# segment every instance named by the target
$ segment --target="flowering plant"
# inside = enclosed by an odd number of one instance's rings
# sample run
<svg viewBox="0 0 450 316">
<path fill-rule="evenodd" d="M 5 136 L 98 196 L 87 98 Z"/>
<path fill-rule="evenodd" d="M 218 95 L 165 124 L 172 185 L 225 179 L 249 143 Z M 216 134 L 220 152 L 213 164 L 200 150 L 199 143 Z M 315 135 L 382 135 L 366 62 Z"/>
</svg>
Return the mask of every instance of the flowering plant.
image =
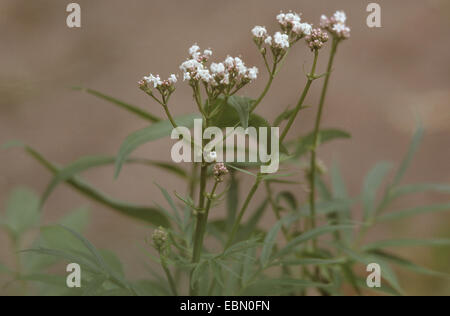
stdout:
<svg viewBox="0 0 450 316">
<path fill-rule="evenodd" d="M 387 240 L 364 244 L 366 232 L 374 225 L 436 210 L 433 206 L 382 214 L 393 201 L 402 196 L 424 190 L 450 192 L 450 186 L 429 184 L 401 185 L 401 181 L 422 136 L 422 128 L 418 129 L 407 156 L 378 201 L 377 194 L 391 165 L 379 163 L 368 173 L 360 197 L 349 197 L 338 167 L 331 168 L 331 186 L 325 181 L 327 169 L 317 156 L 320 145 L 335 139 L 351 137 L 347 132 L 335 129 L 322 129 L 321 123 L 328 88 L 338 47 L 351 36 L 344 12 L 338 11 L 329 18 L 323 15 L 318 26 L 304 22 L 296 12 L 281 13 L 276 16 L 279 29 L 272 36 L 264 26 L 255 26 L 250 33 L 262 58 L 268 77 L 265 87 L 256 99 L 237 95 L 245 87 L 258 79 L 262 72 L 255 67 L 248 67 L 240 57 L 227 56 L 222 62 L 212 62 L 212 49 L 202 49 L 196 44 L 189 48 L 188 57 L 179 67 L 181 74 L 172 74 L 164 81 L 159 75 L 149 74 L 138 82 L 139 88 L 163 108 L 167 120 L 91 89 L 83 90 L 123 108 L 151 122 L 151 126 L 131 134 L 123 143 L 116 157 L 94 156 L 84 157 L 64 167 L 51 163 L 32 147 L 16 142 L 7 145 L 21 147 L 55 175 L 40 199 L 29 191 L 19 190 L 13 196 L 2 222 L 13 242 L 19 258 L 25 256 L 27 264 L 18 263 L 16 269 L 0 266 L 2 272 L 8 274 L 26 290 L 33 281 L 48 285 L 33 289 L 61 294 L 114 295 L 303 295 L 311 293 L 326 295 L 340 295 L 347 284 L 357 294 L 372 290 L 395 295 L 405 293 L 390 266 L 394 264 L 418 272 L 447 277 L 442 273 L 426 269 L 386 251 L 391 246 L 448 244 L 448 240 Z M 82 194 L 116 211 L 154 226 L 151 243 L 155 251 L 151 257 L 162 268 L 161 275 L 152 267 L 153 280 L 128 281 L 116 256 L 108 252 L 99 250 L 80 234 L 85 212 L 77 212 L 61 220 L 61 226 L 43 227 L 37 240 L 28 248 L 23 247 L 22 235 L 39 223 L 39 212 L 56 186 L 64 182 Z M 303 191 L 309 196 L 303 204 L 298 191 L 277 191 L 276 184 L 295 185 L 299 179 L 292 180 L 293 173 L 265 173 L 254 170 L 268 161 L 234 162 L 224 161 L 216 151 L 208 148 L 205 141 L 190 140 L 189 146 L 200 148 L 201 157 L 193 162 L 190 172 L 171 162 L 162 162 L 130 157 L 131 153 L 142 144 L 170 135 L 173 128 L 192 127 L 195 119 L 201 119 L 202 128 L 240 126 L 245 131 L 251 128 L 279 127 L 280 161 L 282 167 L 304 170 Z M 133 163 L 158 167 L 185 180 L 189 187 L 185 195 L 159 188 L 170 208 L 140 206 L 110 198 L 80 178 L 79 173 L 94 167 L 115 163 L 117 177 L 124 164 Z M 311 53 L 311 67 L 295 108 L 284 108 L 272 124 L 255 112 L 265 97 L 294 45 L 304 45 Z M 288 141 L 287 136 L 299 113 L 306 108 L 304 102 L 312 85 L 316 83 L 322 86 L 313 129 L 309 134 Z M 58 260 L 76 262 L 81 265 L 86 286 L 79 289 L 55 288 L 60 280 L 41 273 Z M 170 99 L 181 80 L 191 88 L 196 113 L 175 118 L 171 113 Z M 381 267 L 383 282 L 378 286 L 369 289 L 355 265 L 375 263 Z M 324 74 L 317 73 L 319 53 L 329 46 L 329 56 Z M 210 212 L 225 200 L 227 212 L 225 218 L 210 220 Z M 276 219 L 266 231 L 260 224 L 262 215 L 271 210 Z M 256 209 L 250 212 L 257 190 L 265 189 L 265 196 Z M 359 221 L 352 216 L 352 209 L 362 201 L 363 218 Z M 248 191 L 240 186 L 242 177 L 251 177 L 253 183 Z"/>
</svg>

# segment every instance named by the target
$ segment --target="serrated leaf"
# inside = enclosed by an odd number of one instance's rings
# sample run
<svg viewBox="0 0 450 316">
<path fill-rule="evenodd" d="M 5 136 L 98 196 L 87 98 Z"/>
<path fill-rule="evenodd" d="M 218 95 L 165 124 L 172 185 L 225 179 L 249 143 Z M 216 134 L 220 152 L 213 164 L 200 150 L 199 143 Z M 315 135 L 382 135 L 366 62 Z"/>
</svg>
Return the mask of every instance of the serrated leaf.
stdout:
<svg viewBox="0 0 450 316">
<path fill-rule="evenodd" d="M 125 102 L 107 95 L 95 90 L 81 87 L 74 87 L 73 89 L 88 93 L 102 99 L 107 101 L 136 115 L 142 118 L 151 122 L 157 122 L 161 120 L 161 119 L 144 110 L 143 110 L 138 107 Z"/>
<path fill-rule="evenodd" d="M 121 170 L 122 166 L 128 158 L 131 153 L 143 144 L 165 137 L 170 136 L 173 127 L 170 121 L 164 120 L 153 124 L 143 129 L 137 131 L 128 136 L 122 144 L 116 157 L 115 170 L 115 177 L 117 178 Z M 193 127 L 194 119 L 198 119 L 201 118 L 199 114 L 194 113 L 177 117 L 174 120 L 179 127 L 183 126 L 189 128 Z"/>
</svg>

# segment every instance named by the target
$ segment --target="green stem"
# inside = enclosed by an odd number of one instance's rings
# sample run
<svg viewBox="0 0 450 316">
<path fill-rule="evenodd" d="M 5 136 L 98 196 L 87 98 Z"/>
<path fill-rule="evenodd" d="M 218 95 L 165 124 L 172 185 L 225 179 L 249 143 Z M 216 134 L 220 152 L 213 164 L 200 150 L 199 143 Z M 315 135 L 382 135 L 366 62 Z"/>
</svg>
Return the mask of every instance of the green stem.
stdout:
<svg viewBox="0 0 450 316">
<path fill-rule="evenodd" d="M 162 104 L 163 106 L 163 108 L 169 120 L 174 128 L 177 128 L 178 127 L 173 118 L 168 108 L 167 104 Z"/>
<path fill-rule="evenodd" d="M 266 189 L 268 201 L 271 206 L 278 221 L 281 219 L 281 214 L 280 214 L 278 205 L 276 203 L 273 198 L 273 193 L 269 182 L 265 182 Z M 291 241 L 290 240 L 289 232 L 288 231 L 285 226 L 281 226 L 283 227 L 281 228 L 284 236 L 287 242 Z"/>
<path fill-rule="evenodd" d="M 234 224 L 228 240 L 225 246 L 225 250 L 229 248 L 234 240 L 236 236 L 235 236 L 238 230 L 243 216 L 250 202 L 258 188 L 261 181 L 261 177 L 258 175 L 255 182 L 250 191 L 240 211 Z"/>
<path fill-rule="evenodd" d="M 164 258 L 163 257 L 160 252 L 161 264 L 168 280 L 171 291 L 174 296 L 178 296 L 177 290 L 176 289 L 176 285 L 169 269 L 168 268 Z"/>
<path fill-rule="evenodd" d="M 293 123 L 302 107 L 309 90 L 312 83 L 316 78 L 315 75 L 315 71 L 317 63 L 318 57 L 318 50 L 314 50 L 314 59 L 311 71 L 308 75 L 308 79 L 300 98 L 295 109 L 283 131 L 280 137 L 280 144 L 282 144 L 284 139 L 285 138 Z"/>
<path fill-rule="evenodd" d="M 339 42 L 340 41 L 334 38 L 332 45 L 325 78 L 320 98 L 319 105 L 314 127 L 313 138 L 313 144 L 311 152 L 310 169 L 310 182 L 311 189 L 309 198 L 311 214 L 310 224 L 310 228 L 313 229 L 316 227 L 316 213 L 315 215 L 316 207 L 315 203 L 316 187 L 316 153 L 318 138 L 324 103 L 328 86 L 330 76 L 334 59 Z M 315 240 L 313 240 L 313 245 L 315 245 Z"/>
<path fill-rule="evenodd" d="M 213 198 L 219 182 L 216 181 L 209 197 L 204 210 L 203 211 L 203 207 L 205 200 L 205 194 L 203 194 L 203 198 L 201 198 L 199 205 L 199 212 L 197 216 L 197 224 L 195 233 L 194 238 L 194 247 L 193 254 L 192 263 L 197 263 L 200 261 L 201 253 L 203 246 L 204 235 L 206 230 L 206 226 L 210 208 L 211 208 Z M 205 192 L 206 178 L 206 167 L 203 166 L 201 173 L 201 191 Z M 191 295 L 196 296 L 198 293 L 198 288 L 195 284 L 191 291 Z"/>
</svg>

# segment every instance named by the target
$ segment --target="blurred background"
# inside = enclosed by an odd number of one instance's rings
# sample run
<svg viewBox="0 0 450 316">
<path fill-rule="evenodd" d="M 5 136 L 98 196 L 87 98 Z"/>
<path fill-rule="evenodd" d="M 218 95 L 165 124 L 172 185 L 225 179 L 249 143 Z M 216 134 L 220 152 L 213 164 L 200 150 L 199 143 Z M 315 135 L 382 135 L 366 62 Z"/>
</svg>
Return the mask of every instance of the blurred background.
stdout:
<svg viewBox="0 0 450 316">
<path fill-rule="evenodd" d="M 241 93 L 251 97 L 259 95 L 267 79 L 261 57 L 252 41 L 250 31 L 254 25 L 265 25 L 271 34 L 279 28 L 274 17 L 280 10 L 301 12 L 305 21 L 318 24 L 321 13 L 330 15 L 339 8 L 346 11 L 352 32 L 351 39 L 340 45 L 326 103 L 323 126 L 341 128 L 353 134 L 351 140 L 333 142 L 320 149 L 320 157 L 329 167 L 334 161 L 339 164 L 351 194 L 359 194 L 364 175 L 380 159 L 399 163 L 407 149 L 419 115 L 425 127 L 425 138 L 403 183 L 427 182 L 450 183 L 450 2 L 445 0 L 374 1 L 381 5 L 382 28 L 368 28 L 366 24 L 368 1 L 282 0 L 210 1 L 78 0 L 82 10 L 82 28 L 69 29 L 66 25 L 66 6 L 70 1 L 51 1 L 1 0 L 0 8 L 0 145 L 15 138 L 35 147 L 54 163 L 66 164 L 82 156 L 99 154 L 114 155 L 127 135 L 145 126 L 145 122 L 95 97 L 70 89 L 74 86 L 90 87 L 137 105 L 163 117 L 162 109 L 137 88 L 137 81 L 149 72 L 158 73 L 164 78 L 178 70 L 178 66 L 187 56 L 187 49 L 194 43 L 213 50 L 213 59 L 222 60 L 228 55 L 241 55 L 247 65 L 257 65 L 261 71 L 260 78 Z M 139 248 L 150 234 L 149 228 L 86 199 L 66 186 L 60 185 L 45 206 L 45 222 L 50 223 L 76 207 L 86 205 L 91 208 L 92 221 L 85 235 L 98 247 L 114 250 L 125 263 L 127 274 L 132 278 L 147 273 L 136 258 L 141 255 Z M 113 181 L 113 166 L 87 172 L 83 176 L 91 183 L 112 196 L 141 204 L 164 203 L 154 181 L 166 188 L 183 192 L 185 185 L 176 178 L 152 168 L 127 165 L 118 180 Z M 302 44 L 297 44 L 258 111 L 272 120 L 288 104 L 295 104 L 305 81 L 302 67 L 311 63 L 311 52 Z M 0 151 L 0 205 L 4 205 L 13 188 L 26 185 L 41 194 L 51 178 L 49 173 L 19 149 Z M 450 214 L 440 213 L 378 227 L 368 236 L 369 240 L 403 237 L 426 238 L 450 238 Z M 450 294 L 450 282 L 434 277 L 421 276 L 406 272 L 400 274 L 400 282 L 408 294 Z M 396 252 L 425 266 L 450 273 L 450 255 L 447 248 L 426 249 L 408 248 Z M 190 87 L 180 82 L 169 106 L 176 115 L 194 112 Z M 169 161 L 171 143 L 165 139 L 143 146 L 135 155 Z M 391 210 L 448 201 L 448 195 L 428 193 L 393 203 Z M 311 130 L 315 113 L 314 108 L 302 112 L 288 138 L 296 137 Z M 6 235 L 0 232 L 0 261 L 9 263 L 10 245 Z M 317 105 L 320 84 L 314 84 L 306 104 Z M 324 70 L 327 53 L 319 61 L 320 71 Z M 274 219 L 269 215 L 265 221 L 269 227 Z M 222 216 L 219 208 L 212 217 Z"/>
</svg>

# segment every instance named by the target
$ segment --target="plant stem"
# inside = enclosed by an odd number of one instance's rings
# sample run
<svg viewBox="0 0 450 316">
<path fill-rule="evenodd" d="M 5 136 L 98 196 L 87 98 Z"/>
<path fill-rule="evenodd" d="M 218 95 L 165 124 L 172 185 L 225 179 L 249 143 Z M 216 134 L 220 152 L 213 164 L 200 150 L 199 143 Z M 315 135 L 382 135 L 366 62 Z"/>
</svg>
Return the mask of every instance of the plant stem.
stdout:
<svg viewBox="0 0 450 316">
<path fill-rule="evenodd" d="M 258 188 L 261 181 L 261 178 L 259 174 L 258 175 L 255 182 L 250 191 L 242 207 L 234 224 L 228 240 L 225 246 L 225 250 L 230 247 L 236 236 L 235 236 L 239 228 L 240 223 L 245 212 L 250 202 Z"/>
<path fill-rule="evenodd" d="M 197 224 L 195 233 L 194 238 L 194 247 L 193 254 L 192 263 L 197 263 L 200 261 L 201 253 L 203 246 L 204 235 L 205 233 L 207 221 L 213 198 L 219 182 L 215 181 L 213 188 L 206 204 L 206 206 L 203 211 L 203 206 L 205 201 L 205 197 L 206 175 L 206 168 L 207 170 L 206 164 L 202 166 L 201 175 L 201 192 L 203 192 L 199 205 L 199 212 L 197 216 Z M 195 284 L 193 289 L 191 289 L 191 295 L 197 295 L 198 291 L 197 285 Z"/>
<path fill-rule="evenodd" d="M 315 203 L 316 187 L 316 153 L 318 138 L 324 103 L 325 99 L 330 76 L 334 59 L 339 41 L 338 39 L 334 38 L 332 45 L 326 73 L 324 82 L 321 93 L 317 115 L 316 117 L 313 135 L 313 144 L 311 152 L 310 169 L 310 184 L 311 188 L 309 197 L 311 214 L 310 227 L 313 230 L 316 226 L 316 218 L 315 213 L 316 207 Z M 313 241 L 313 246 L 315 249 L 315 238 Z"/>
<path fill-rule="evenodd" d="M 273 210 L 277 220 L 280 220 L 281 218 L 278 205 L 276 203 L 273 198 L 273 193 L 269 182 L 265 182 L 266 189 L 268 201 L 271 206 Z M 287 242 L 291 241 L 290 240 L 289 232 L 288 231 L 284 225 L 281 227 L 282 231 L 282 232 Z"/>
<path fill-rule="evenodd" d="M 177 290 L 176 289 L 176 285 L 169 269 L 168 268 L 164 258 L 163 257 L 160 252 L 160 254 L 161 264 L 168 280 L 172 293 L 174 296 L 178 296 Z"/>
<path fill-rule="evenodd" d="M 163 107 L 166 114 L 173 127 L 176 128 L 178 127 L 173 118 L 168 108 L 167 104 L 163 104 Z"/>
<path fill-rule="evenodd" d="M 279 141 L 281 145 L 293 123 L 298 113 L 302 107 L 309 90 L 312 83 L 316 78 L 315 75 L 315 71 L 317 63 L 318 57 L 318 50 L 314 50 L 314 59 L 311 71 L 308 75 L 308 79 L 300 98 L 294 111 L 290 117 L 289 120 L 282 133 Z"/>
</svg>

